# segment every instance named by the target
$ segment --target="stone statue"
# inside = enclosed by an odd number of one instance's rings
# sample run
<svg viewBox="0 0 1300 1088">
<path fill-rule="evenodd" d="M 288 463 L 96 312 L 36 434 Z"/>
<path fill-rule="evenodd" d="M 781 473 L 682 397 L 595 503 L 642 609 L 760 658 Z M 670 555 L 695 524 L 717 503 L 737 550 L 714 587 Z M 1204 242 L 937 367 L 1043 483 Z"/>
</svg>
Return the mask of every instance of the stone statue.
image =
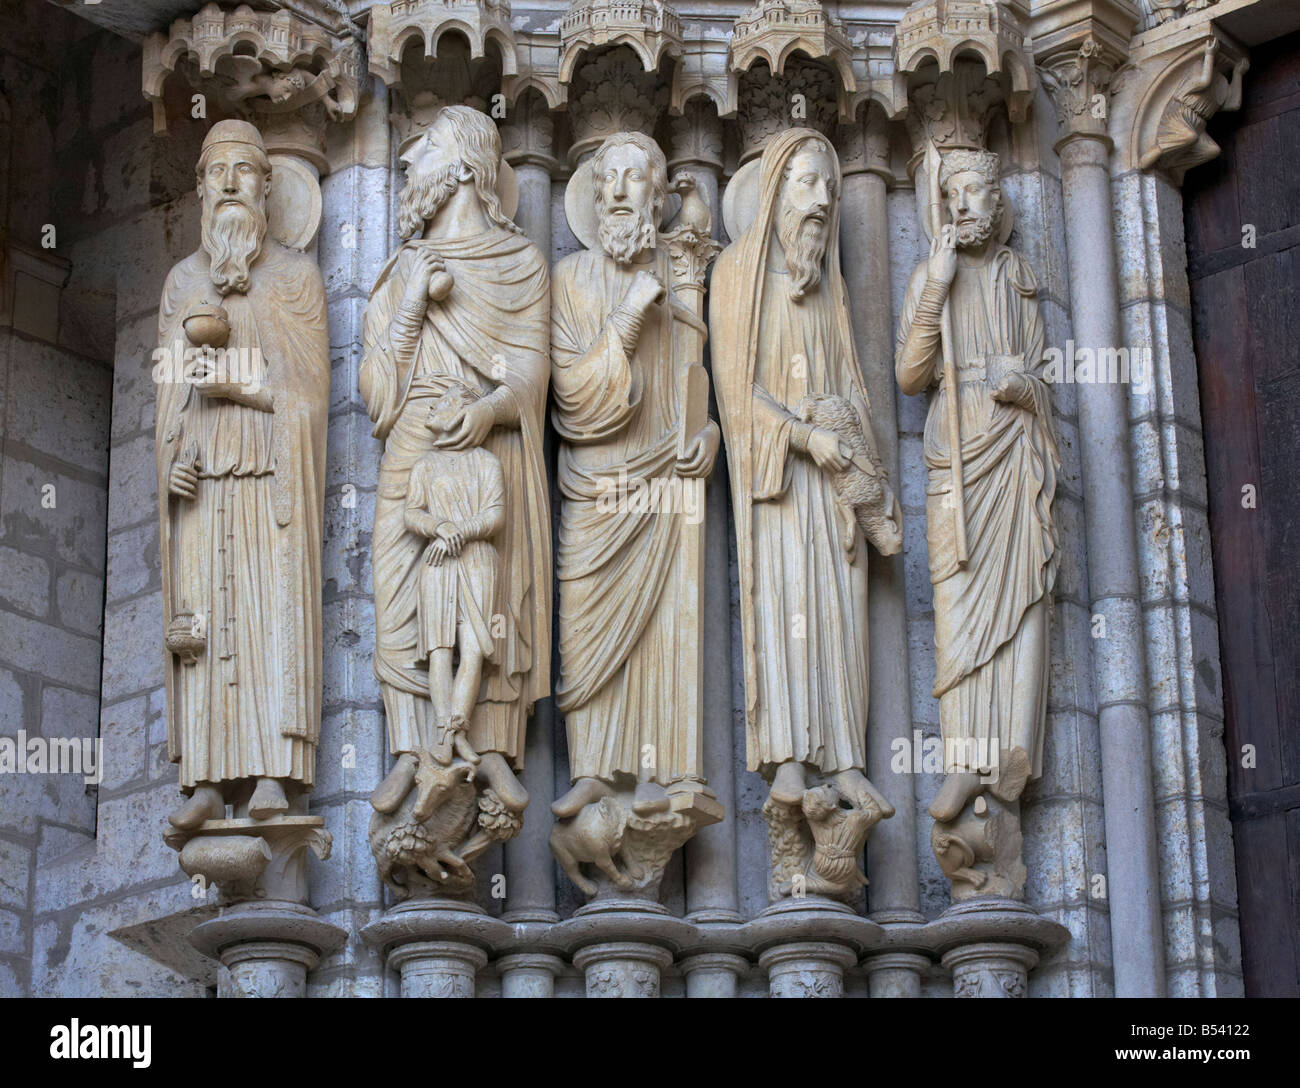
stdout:
<svg viewBox="0 0 1300 1088">
<path fill-rule="evenodd" d="M 386 877 L 398 891 L 466 895 L 473 887 L 467 862 L 488 845 L 517 833 L 528 797 L 515 773 L 523 763 L 525 723 L 535 701 L 550 693 L 550 527 L 542 441 L 546 394 L 549 285 L 546 261 L 509 218 L 502 201 L 513 175 L 502 165 L 499 132 L 488 116 L 466 106 L 449 106 L 402 144 L 408 181 L 400 197 L 399 226 L 405 240 L 378 277 L 366 311 L 360 390 L 384 447 L 376 503 L 373 552 L 377 639 L 375 665 L 383 696 L 394 768 L 372 795 L 371 843 Z"/>
<path fill-rule="evenodd" d="M 180 850 L 198 832 L 227 834 L 226 805 L 233 804 L 241 841 L 224 844 L 246 860 L 225 872 L 228 889 L 253 880 L 269 858 L 268 847 L 245 825 L 305 812 L 304 794 L 313 784 L 321 705 L 321 552 L 330 364 L 323 280 L 314 260 L 267 237 L 266 201 L 274 179 L 261 135 L 251 123 L 229 120 L 214 125 L 204 140 L 196 172 L 201 210 L 201 247 L 169 272 L 160 302 L 156 429 L 165 632 L 168 744 L 187 801 L 170 815 L 169 843 Z M 197 853 L 222 853 L 197 841 L 181 858 L 188 872 Z M 211 876 L 221 865 L 201 866 Z"/>
<path fill-rule="evenodd" d="M 872 438 L 870 410 L 854 346 L 838 246 L 840 177 L 837 155 L 824 137 L 809 128 L 783 131 L 767 143 L 754 178 L 736 177 L 733 186 L 757 180 L 757 191 L 735 196 L 749 225 L 719 259 L 711 287 L 710 324 L 718 404 L 728 447 L 737 538 L 745 679 L 748 766 L 771 784 L 764 810 L 772 845 L 772 898 L 813 893 L 848 899 L 866 882 L 858 865 L 869 829 L 894 810 L 864 775 L 868 692 L 867 541 L 888 556 L 901 548 L 901 514 Z"/>
<path fill-rule="evenodd" d="M 1139 164 L 1142 169 L 1148 170 L 1158 165 L 1165 169 L 1181 171 L 1214 158 L 1219 152 L 1219 147 L 1207 133 L 1209 121 L 1220 110 L 1234 111 L 1240 107 L 1243 75 L 1249 63 L 1244 57 L 1234 65 L 1230 79 L 1215 68 L 1220 40 L 1212 35 L 1206 43 L 1199 67 L 1184 78 L 1165 107 L 1157 125 L 1153 141 L 1143 151 Z"/>
<path fill-rule="evenodd" d="M 713 468 L 721 434 L 707 412 L 708 383 L 701 365 L 706 328 L 684 293 L 673 258 L 657 227 L 669 187 L 664 154 L 650 138 L 635 132 L 608 137 L 570 181 L 569 222 L 589 248 L 565 258 L 555 268 L 552 307 L 553 423 L 562 441 L 557 475 L 563 498 L 557 555 L 562 675 L 555 703 L 566 716 L 573 787 L 551 806 L 557 822 L 551 845 L 567 872 L 590 895 L 598 891 L 576 868 L 580 862 L 598 863 L 598 879 L 616 890 L 654 896 L 668 858 L 698 827 L 721 818 L 721 807 L 706 786 L 701 760 L 699 705 L 702 679 L 699 658 L 680 649 L 699 645 L 702 592 L 702 484 Z M 696 246 L 713 244 L 684 227 Z"/>
<path fill-rule="evenodd" d="M 958 149 L 945 152 L 940 165 L 934 146 L 930 162 L 933 216 L 931 256 L 917 267 L 906 292 L 897 340 L 896 375 L 903 393 L 918 394 L 937 384 L 927 419 L 923 451 L 928 469 L 927 532 L 935 617 L 936 679 L 946 779 L 929 810 L 935 820 L 931 842 L 957 900 L 979 894 L 1021 898 L 1024 878 L 1018 801 L 1026 781 L 1041 774 L 1047 695 L 1051 595 L 1058 558 L 1057 530 L 1051 512 L 1059 460 L 1052 429 L 1049 390 L 1043 379 L 1044 330 L 1032 270 L 1024 258 L 1004 244 L 1010 224 L 999 184 L 999 158 L 989 151 Z M 941 222 L 944 207 L 952 223 Z"/>
</svg>

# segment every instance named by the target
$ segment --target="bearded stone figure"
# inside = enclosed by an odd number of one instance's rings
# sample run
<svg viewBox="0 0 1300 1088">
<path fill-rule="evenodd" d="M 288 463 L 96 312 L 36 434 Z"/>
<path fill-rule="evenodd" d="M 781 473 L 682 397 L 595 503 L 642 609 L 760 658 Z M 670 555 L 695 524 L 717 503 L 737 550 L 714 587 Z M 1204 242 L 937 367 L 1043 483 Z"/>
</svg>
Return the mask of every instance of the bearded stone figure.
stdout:
<svg viewBox="0 0 1300 1088">
<path fill-rule="evenodd" d="M 1009 228 L 1000 187 L 998 156 L 985 150 L 948 150 L 939 169 L 939 194 L 952 223 L 934 231 L 930 257 L 913 274 L 904 301 L 897 341 L 896 376 L 903 392 L 917 395 L 936 385 L 927 419 L 923 448 L 928 469 L 927 534 L 935 616 L 936 679 L 946 778 L 932 805 L 932 844 L 957 900 L 985 894 L 1021 899 L 1026 875 L 1021 853 L 1020 796 L 1027 781 L 1041 773 L 1047 694 L 1051 595 L 1058 559 L 1057 531 L 1051 510 L 1060 460 L 1052 431 L 1050 393 L 1042 377 L 1045 332 L 1029 262 L 1003 243 Z M 952 464 L 950 433 L 958 434 L 958 464 Z M 955 389 L 945 377 L 944 353 L 950 357 Z"/>
<path fill-rule="evenodd" d="M 551 806 L 557 821 L 551 847 L 570 876 L 587 895 L 629 893 L 653 898 L 668 858 L 697 828 L 722 818 L 721 808 L 705 784 L 697 708 L 702 679 L 698 665 L 678 650 L 699 640 L 702 565 L 697 550 L 702 482 L 713 469 L 721 435 L 707 413 L 707 378 L 700 364 L 706 327 L 675 288 L 670 254 L 657 229 L 668 189 L 665 157 L 653 140 L 637 132 L 610 135 L 570 182 L 569 221 L 588 249 L 564 258 L 555 269 L 552 309 L 553 423 L 562 441 L 557 475 L 563 498 L 557 558 L 562 674 L 555 702 L 566 718 L 573 787 Z M 595 865 L 595 882 L 580 870 L 583 864 Z"/>
<path fill-rule="evenodd" d="M 372 795 L 371 845 L 385 877 L 398 893 L 467 895 L 474 885 L 467 863 L 493 843 L 517 834 L 528 798 L 515 773 L 522 765 L 526 720 L 536 700 L 550 693 L 550 525 L 542 442 L 547 383 L 549 281 L 546 261 L 506 214 L 500 137 L 492 120 L 468 106 L 449 106 L 405 142 L 399 154 L 408 174 L 398 213 L 403 242 L 377 278 L 365 315 L 360 390 L 384 447 L 376 504 L 373 550 L 377 642 L 374 666 L 382 689 L 393 769 Z"/>
<path fill-rule="evenodd" d="M 764 811 L 772 846 L 771 899 L 816 894 L 847 900 L 866 882 L 858 866 L 869 829 L 894 811 L 864 774 L 868 694 L 867 543 L 890 555 L 901 548 L 901 515 L 872 439 L 870 410 L 856 355 L 838 249 L 840 178 L 838 158 L 826 139 L 811 129 L 793 129 L 770 140 L 758 165 L 757 190 L 736 198 L 749 225 L 719 259 L 711 288 L 710 325 L 718 404 L 728 447 L 737 538 L 745 677 L 748 766 L 771 783 Z M 732 185 L 753 184 L 739 175 Z"/>
<path fill-rule="evenodd" d="M 242 121 L 221 121 L 207 133 L 196 171 L 202 212 L 200 249 L 170 270 L 159 312 L 159 355 L 156 427 L 163 595 L 165 612 L 168 748 L 188 800 L 170 815 L 169 841 L 179 849 L 192 834 L 225 820 L 227 803 L 235 805 L 235 821 L 272 821 L 304 810 L 304 794 L 313 784 L 321 695 L 321 547 L 330 370 L 325 295 L 321 276 L 313 259 L 267 237 L 266 201 L 273 181 L 270 163 L 257 128 Z M 235 865 L 250 880 L 270 856 L 264 842 L 245 836 L 226 845 L 247 855 L 249 866 Z"/>
</svg>

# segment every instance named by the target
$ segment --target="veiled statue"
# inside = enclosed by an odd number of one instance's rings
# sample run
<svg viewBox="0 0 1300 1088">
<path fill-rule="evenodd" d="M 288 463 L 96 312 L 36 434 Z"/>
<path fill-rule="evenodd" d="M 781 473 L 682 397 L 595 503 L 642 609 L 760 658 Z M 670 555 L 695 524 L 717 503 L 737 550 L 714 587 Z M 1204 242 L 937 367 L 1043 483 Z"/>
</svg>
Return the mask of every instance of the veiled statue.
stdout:
<svg viewBox="0 0 1300 1088">
<path fill-rule="evenodd" d="M 1051 595 L 1060 553 L 1051 509 L 1060 461 L 1053 434 L 1049 389 L 1043 378 L 1045 334 L 1033 273 L 1027 260 L 1005 244 L 1011 224 L 999 182 L 999 156 L 980 149 L 949 149 L 941 158 L 933 147 L 929 169 L 935 177 L 931 254 L 914 272 L 906 292 L 897 338 L 896 375 L 903 393 L 919 394 L 933 388 L 924 437 L 927 489 L 927 535 L 935 617 L 936 679 L 946 778 L 931 807 L 933 848 L 957 899 L 983 894 L 1022 898 L 1026 873 L 1021 854 L 1020 797 L 1027 781 L 1041 774 L 1047 699 Z"/>
<path fill-rule="evenodd" d="M 869 829 L 894 810 L 864 774 L 869 696 L 867 544 L 888 556 L 901 548 L 901 514 L 872 437 L 871 415 L 853 339 L 838 243 L 841 178 L 837 155 L 825 137 L 808 128 L 783 131 L 767 144 L 755 170 L 737 173 L 732 198 L 743 231 L 719 259 L 711 285 L 710 318 L 713 369 L 731 476 L 740 586 L 748 767 L 771 783 L 764 811 L 772 846 L 772 899 L 813 893 L 849 899 L 866 883 L 859 864 Z"/>
<path fill-rule="evenodd" d="M 703 481 L 712 470 L 721 435 L 708 416 L 708 379 L 701 365 L 706 326 L 685 294 L 680 272 L 692 262 L 679 260 L 658 227 L 669 187 L 664 155 L 654 141 L 641 133 L 618 133 L 607 138 L 570 181 L 569 221 L 588 248 L 565 258 L 555 267 L 552 308 L 552 421 L 561 440 L 558 473 L 562 502 L 557 557 L 561 675 L 555 703 L 566 719 L 573 787 L 551 807 L 557 820 L 551 848 L 582 891 L 654 895 L 670 855 L 699 827 L 723 815 L 704 779 L 700 728 Z M 713 253 L 706 231 L 690 232 L 691 246 Z"/>
<path fill-rule="evenodd" d="M 408 177 L 398 205 L 402 243 L 377 278 L 365 314 L 360 390 L 383 447 L 372 541 L 377 638 L 375 668 L 383 696 L 393 769 L 372 795 L 371 845 L 386 881 L 400 894 L 468 895 L 474 885 L 468 863 L 491 844 L 517 834 L 528 797 L 516 774 L 523 764 L 525 724 L 536 700 L 550 693 L 550 524 L 542 442 L 548 373 L 549 281 L 546 260 L 510 218 L 502 199 L 512 195 L 497 128 L 487 115 L 466 106 L 448 106 L 404 142 L 399 152 Z"/>
</svg>

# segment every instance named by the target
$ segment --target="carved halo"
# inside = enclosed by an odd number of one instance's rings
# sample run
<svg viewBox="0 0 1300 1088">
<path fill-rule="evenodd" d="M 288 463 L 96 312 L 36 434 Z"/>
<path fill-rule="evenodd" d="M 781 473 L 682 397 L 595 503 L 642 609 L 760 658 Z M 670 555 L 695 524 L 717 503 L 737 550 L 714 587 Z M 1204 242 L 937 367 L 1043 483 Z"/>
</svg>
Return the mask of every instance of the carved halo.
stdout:
<svg viewBox="0 0 1300 1088">
<path fill-rule="evenodd" d="M 722 200 L 722 215 L 724 227 L 729 238 L 733 241 L 737 240 L 752 223 L 757 214 L 758 206 L 761 157 L 755 157 L 738 169 L 726 187 Z"/>
<path fill-rule="evenodd" d="M 320 226 L 322 214 L 322 196 L 318 181 L 309 169 L 293 157 L 280 154 L 269 155 L 272 168 L 272 182 L 267 201 L 268 233 L 285 246 L 300 251 L 306 250 L 312 243 Z"/>
<path fill-rule="evenodd" d="M 587 250 L 600 250 L 598 217 L 593 196 L 594 190 L 593 157 L 586 158 L 573 172 L 565 190 L 565 212 L 569 227 L 574 236 Z M 660 231 L 670 221 L 680 207 L 680 196 L 670 191 L 660 212 Z"/>
</svg>

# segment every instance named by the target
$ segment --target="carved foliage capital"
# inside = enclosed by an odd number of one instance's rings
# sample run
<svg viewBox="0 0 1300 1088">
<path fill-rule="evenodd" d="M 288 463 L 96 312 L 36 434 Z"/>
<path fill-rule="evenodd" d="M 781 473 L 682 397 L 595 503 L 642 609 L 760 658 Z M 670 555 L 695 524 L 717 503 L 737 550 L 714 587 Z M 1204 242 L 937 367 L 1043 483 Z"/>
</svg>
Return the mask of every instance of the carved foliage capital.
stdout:
<svg viewBox="0 0 1300 1088">
<path fill-rule="evenodd" d="M 1103 136 L 1107 133 L 1109 87 L 1117 65 L 1115 58 L 1109 57 L 1093 37 L 1086 37 L 1079 48 L 1053 57 L 1042 69 L 1045 84 L 1056 106 L 1063 135 L 1088 135 Z"/>
</svg>

